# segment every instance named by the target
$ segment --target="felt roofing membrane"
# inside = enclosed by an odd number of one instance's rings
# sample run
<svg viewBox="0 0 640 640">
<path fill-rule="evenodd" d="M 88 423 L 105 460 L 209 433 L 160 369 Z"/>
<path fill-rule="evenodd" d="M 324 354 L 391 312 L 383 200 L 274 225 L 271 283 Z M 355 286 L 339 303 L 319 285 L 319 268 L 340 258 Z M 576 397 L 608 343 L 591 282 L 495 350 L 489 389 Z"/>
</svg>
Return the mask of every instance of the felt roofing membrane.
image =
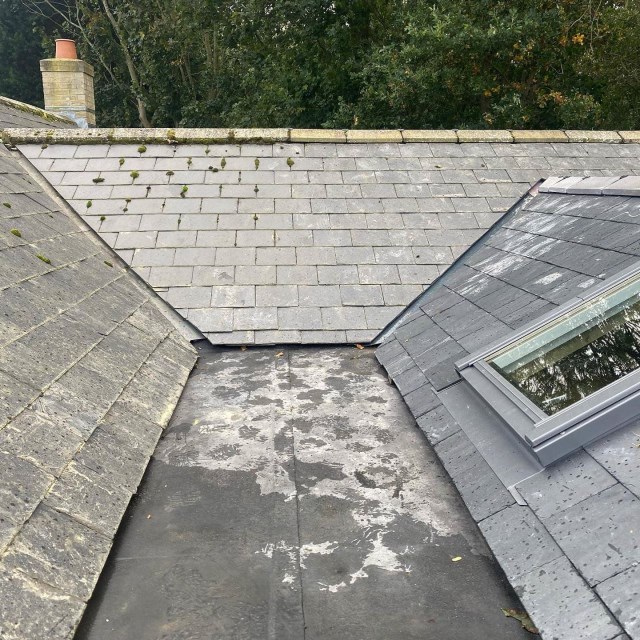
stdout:
<svg viewBox="0 0 640 640">
<path fill-rule="evenodd" d="M 544 469 L 484 400 L 460 377 L 454 365 L 470 353 L 491 345 L 538 317 L 640 260 L 640 180 L 636 178 L 551 179 L 526 196 L 383 332 L 377 356 L 398 387 L 423 432 L 434 447 L 505 572 L 545 638 L 605 640 L 640 637 L 640 415 L 627 426 L 594 441 Z"/>
<path fill-rule="evenodd" d="M 3 640 L 71 638 L 91 594 L 127 505 L 137 487 L 156 444 L 173 411 L 196 358 L 194 349 L 166 316 L 157 295 L 135 275 L 55 193 L 44 186 L 19 153 L 0 145 L 0 636 Z"/>
</svg>

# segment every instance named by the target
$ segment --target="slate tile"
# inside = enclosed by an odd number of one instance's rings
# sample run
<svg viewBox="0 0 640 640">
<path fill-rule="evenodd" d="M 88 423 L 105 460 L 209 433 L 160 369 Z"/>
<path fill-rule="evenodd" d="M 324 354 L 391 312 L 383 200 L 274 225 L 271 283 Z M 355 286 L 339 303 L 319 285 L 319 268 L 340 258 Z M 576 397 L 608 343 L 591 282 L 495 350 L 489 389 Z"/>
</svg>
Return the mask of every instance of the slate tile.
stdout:
<svg viewBox="0 0 640 640">
<path fill-rule="evenodd" d="M 574 565 L 592 586 L 602 581 L 640 561 L 640 539 L 637 534 L 640 529 L 640 501 L 621 485 L 616 485 L 594 496 L 588 498 L 568 508 L 545 520 L 545 525 Z"/>
<path fill-rule="evenodd" d="M 91 595 L 111 546 L 111 540 L 105 536 L 65 515 L 41 504 L 23 528 L 3 559 L 4 566 L 11 570 L 20 571 L 34 580 L 47 584 L 63 592 L 86 601 Z"/>
<path fill-rule="evenodd" d="M 427 382 L 426 378 L 417 366 L 415 366 L 400 373 L 393 378 L 395 384 L 402 395 L 406 395 L 411 392 L 419 388 L 424 386 Z"/>
<path fill-rule="evenodd" d="M 38 397 L 39 391 L 32 387 L 20 381 L 8 374 L 0 371 L 0 428 L 6 424 Z"/>
<path fill-rule="evenodd" d="M 139 451 L 141 455 L 148 457 L 152 454 L 163 430 L 159 425 L 148 418 L 132 412 L 122 403 L 117 401 L 110 409 L 100 424 L 99 428 L 114 439 L 126 441 L 131 449 Z"/>
<path fill-rule="evenodd" d="M 58 480 L 52 487 L 44 503 L 60 512 L 65 513 L 82 523 L 101 532 L 109 538 L 114 536 L 130 500 L 131 492 L 124 489 L 115 489 L 112 485 L 109 478 L 93 471 L 76 462 L 72 461 Z"/>
<path fill-rule="evenodd" d="M 561 550 L 532 511 L 527 507 L 515 504 L 504 509 L 480 522 L 479 526 L 492 551 L 501 565 L 510 581 L 564 555 Z"/>
<path fill-rule="evenodd" d="M 434 446 L 446 438 L 460 430 L 459 425 L 443 405 L 439 406 L 424 414 L 416 420 L 419 427 L 423 432 L 432 446 Z"/>
<path fill-rule="evenodd" d="M 33 512 L 54 480 L 52 476 L 30 463 L 0 451 L 0 528 L 7 525 L 21 525 Z"/>
<path fill-rule="evenodd" d="M 31 407 L 23 412 L 4 429 L 0 433 L 0 450 L 30 463 L 49 474 L 56 475 L 60 472 L 84 442 L 85 437 L 82 433 L 70 426 L 61 414 L 48 413 L 44 415 Z"/>
<path fill-rule="evenodd" d="M 584 451 L 578 451 L 567 458 L 553 464 L 531 477 L 517 484 L 518 491 L 540 518 L 545 519 L 566 509 L 591 496 L 595 495 L 616 484 L 616 479 L 611 475 L 589 455 Z"/>
<path fill-rule="evenodd" d="M 31 579 L 19 571 L 10 571 L 0 567 L 0 636 L 5 640 L 50 640 L 54 637 L 70 638 L 79 622 L 85 605 L 82 601 Z"/>
<path fill-rule="evenodd" d="M 618 635 L 622 631 L 609 612 L 578 574 L 564 556 L 522 575 L 513 581 L 514 588 L 541 634 L 543 638 L 594 640 L 610 640 Z"/>
<path fill-rule="evenodd" d="M 640 636 L 640 566 L 635 566 L 597 585 L 596 590 L 606 605 L 612 612 L 632 639 L 637 640 Z"/>
<path fill-rule="evenodd" d="M 415 418 L 419 417 L 439 404 L 439 400 L 428 384 L 425 383 L 422 387 L 416 389 L 403 396 L 405 401 Z"/>
<path fill-rule="evenodd" d="M 587 451 L 610 473 L 630 491 L 640 498 L 640 434 L 640 430 L 637 421 L 598 440 L 586 447 Z"/>
<path fill-rule="evenodd" d="M 515 502 L 512 496 L 507 490 L 463 431 L 458 431 L 435 446 L 436 451 L 444 466 L 454 482 L 473 518 L 478 522 Z"/>
</svg>

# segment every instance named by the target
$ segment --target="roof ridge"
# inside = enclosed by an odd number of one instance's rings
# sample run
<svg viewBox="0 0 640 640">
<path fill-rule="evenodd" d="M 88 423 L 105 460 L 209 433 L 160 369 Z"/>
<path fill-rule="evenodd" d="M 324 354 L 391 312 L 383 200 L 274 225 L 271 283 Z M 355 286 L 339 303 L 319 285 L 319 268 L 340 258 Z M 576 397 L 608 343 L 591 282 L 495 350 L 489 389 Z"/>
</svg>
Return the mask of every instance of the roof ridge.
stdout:
<svg viewBox="0 0 640 640">
<path fill-rule="evenodd" d="M 105 128 L 54 130 L 31 128 L 9 128 L 0 130 L 4 143 L 77 144 L 135 144 L 144 143 L 165 144 L 268 143 L 436 143 L 440 142 L 457 144 L 487 142 L 512 144 L 523 143 L 640 143 L 640 131 L 568 130 L 474 130 L 468 129 L 434 130 L 406 130 L 402 129 L 372 130 L 266 128 Z M 42 111 L 46 118 L 61 119 L 58 116 Z M 1 97 L 0 101 L 6 101 L 22 105 Z M 38 109 L 23 105 L 34 112 Z"/>
</svg>

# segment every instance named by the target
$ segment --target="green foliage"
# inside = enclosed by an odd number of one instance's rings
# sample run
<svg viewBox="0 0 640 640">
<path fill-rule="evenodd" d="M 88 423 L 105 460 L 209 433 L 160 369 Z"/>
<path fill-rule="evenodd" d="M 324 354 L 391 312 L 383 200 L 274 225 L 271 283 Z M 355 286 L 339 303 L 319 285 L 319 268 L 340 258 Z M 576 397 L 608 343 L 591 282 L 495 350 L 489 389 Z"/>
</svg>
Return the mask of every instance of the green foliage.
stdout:
<svg viewBox="0 0 640 640">
<path fill-rule="evenodd" d="M 51 260 L 47 257 L 41 254 L 38 254 L 35 256 L 43 262 L 50 265 L 51 264 Z"/>
<path fill-rule="evenodd" d="M 139 172 L 134 170 L 130 172 L 130 176 L 134 182 L 139 176 Z"/>
<path fill-rule="evenodd" d="M 32 8 L 54 6 L 68 12 L 68 19 L 56 19 L 62 31 L 77 38 L 82 58 L 94 65 L 99 126 L 216 127 L 483 128 L 640 128 L 640 3 L 636 0 L 609 0 L 603 4 L 585 0 L 435 0 L 429 3 L 413 0 L 247 0 L 242 3 L 230 0 L 157 0 L 153 3 L 115 0 L 21 0 Z M 22 44 L 10 39 L 3 43 L 3 17 L 19 0 L 0 0 L 0 53 L 7 49 L 36 68 L 41 49 L 16 54 Z M 15 27 L 25 44 L 34 40 L 24 33 L 41 27 Z M 14 78 L 20 79 L 22 67 L 13 65 Z M 40 87 L 40 80 L 32 74 L 31 84 Z"/>
<path fill-rule="evenodd" d="M 17 237 L 21 238 L 22 236 L 22 235 L 19 229 L 15 229 L 15 228 L 10 230 L 10 233 Z"/>
<path fill-rule="evenodd" d="M 44 107 L 41 77 L 39 67 L 39 60 L 48 56 L 53 45 L 53 25 L 43 16 L 26 11 L 22 0 L 0 0 L 0 59 L 2 63 L 2 69 L 0 73 L 0 95 L 15 99 L 35 106 Z M 43 42 L 47 42 L 48 51 L 43 47 Z"/>
</svg>

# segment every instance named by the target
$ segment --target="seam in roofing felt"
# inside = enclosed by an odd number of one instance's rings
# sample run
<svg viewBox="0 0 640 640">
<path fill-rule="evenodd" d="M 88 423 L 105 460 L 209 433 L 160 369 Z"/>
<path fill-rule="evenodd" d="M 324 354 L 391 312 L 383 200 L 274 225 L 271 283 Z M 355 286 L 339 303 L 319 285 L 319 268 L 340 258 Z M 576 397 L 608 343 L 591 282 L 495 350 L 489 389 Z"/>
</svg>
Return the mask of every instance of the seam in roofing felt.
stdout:
<svg viewBox="0 0 640 640">
<path fill-rule="evenodd" d="M 515 144 L 526 143 L 640 143 L 640 131 L 513 130 L 353 130 L 266 128 L 241 129 L 237 128 L 147 128 L 42 129 L 34 128 L 8 128 L 0 131 L 4 144 L 137 144 L 142 143 L 165 144 L 221 144 L 260 143 L 264 144 L 283 143 L 338 143 L 342 144 L 361 143 L 432 143 L 445 142 L 462 144 L 484 142 Z M 52 118 L 59 116 L 46 115 Z"/>
<path fill-rule="evenodd" d="M 370 342 L 366 343 L 368 347 L 382 344 L 388 335 L 393 331 L 406 315 L 412 312 L 418 304 L 421 301 L 428 295 L 432 288 L 438 284 L 463 258 L 469 254 L 480 244 L 484 244 L 488 235 L 503 224 L 506 219 L 523 206 L 526 201 L 534 197 L 544 180 L 539 180 L 483 234 L 473 243 L 446 269 L 430 284 L 427 289 L 419 294 L 414 300 L 381 330 Z"/>
<path fill-rule="evenodd" d="M 28 113 L 49 121 L 56 122 L 63 124 L 67 124 L 73 127 L 77 126 L 74 121 L 64 116 L 50 112 L 34 106 L 2 96 L 0 96 L 0 104 L 21 112 Z"/>
</svg>

